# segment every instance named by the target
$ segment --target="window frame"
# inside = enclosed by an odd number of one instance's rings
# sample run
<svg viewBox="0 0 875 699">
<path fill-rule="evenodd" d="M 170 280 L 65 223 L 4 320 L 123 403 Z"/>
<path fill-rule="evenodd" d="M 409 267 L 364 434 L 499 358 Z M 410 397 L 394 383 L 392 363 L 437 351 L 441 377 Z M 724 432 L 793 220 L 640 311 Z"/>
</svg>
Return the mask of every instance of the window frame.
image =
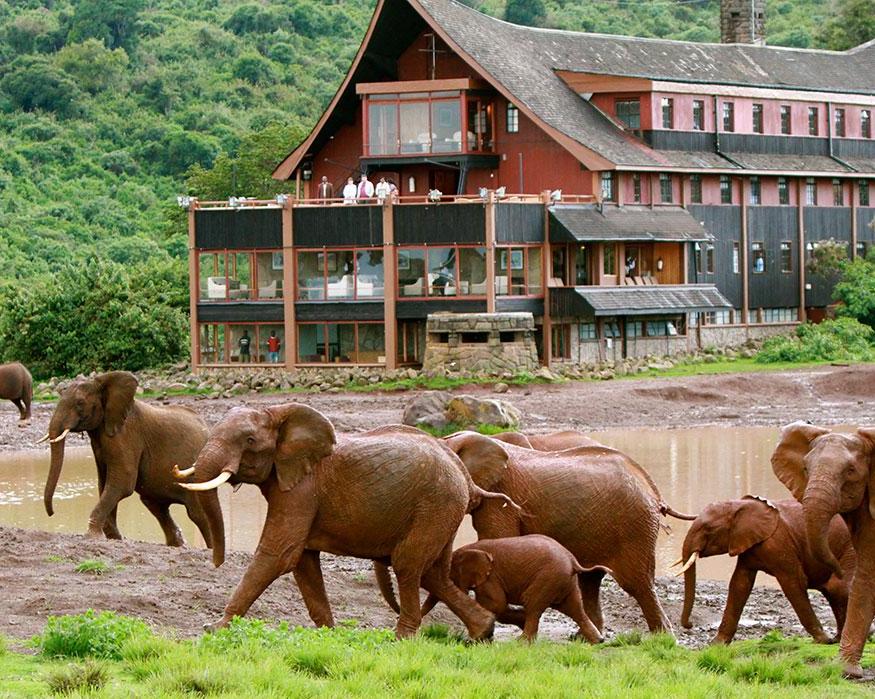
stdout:
<svg viewBox="0 0 875 699">
<path fill-rule="evenodd" d="M 320 248 L 308 247 L 295 248 L 293 258 L 293 274 L 296 303 L 334 303 L 342 301 L 384 301 L 386 292 L 385 286 L 386 262 L 385 253 L 383 260 L 383 295 L 359 296 L 359 289 L 358 252 L 383 252 L 382 246 L 344 246 L 342 247 L 324 247 Z M 353 267 L 353 292 L 351 297 L 328 297 L 328 278 L 329 274 L 328 265 L 330 253 L 352 253 Z M 315 253 L 323 255 L 323 263 L 322 276 L 323 282 L 321 298 L 300 298 L 298 255 L 302 253 Z"/>
<path fill-rule="evenodd" d="M 507 102 L 506 111 L 506 119 L 505 124 L 507 133 L 519 133 L 519 110 L 517 106 L 511 102 Z"/>
<path fill-rule="evenodd" d="M 287 362 L 289 357 L 286 353 L 288 348 L 285 325 L 283 321 L 272 321 L 198 321 L 197 326 L 197 332 L 195 342 L 195 354 L 198 359 L 198 366 L 211 367 L 248 366 L 259 367 L 283 367 Z M 282 360 L 278 363 L 252 361 L 245 363 L 231 361 L 231 326 L 245 326 L 248 330 L 251 326 L 255 331 L 250 347 L 256 347 L 256 352 L 250 352 L 250 356 L 259 356 L 259 349 L 269 336 L 269 329 L 267 335 L 261 336 L 262 327 L 274 329 L 281 328 L 283 333 L 281 341 Z M 219 327 L 224 328 L 222 344 L 222 352 L 226 359 L 222 362 L 203 362 L 202 334 L 205 328 L 213 328 L 217 337 Z M 263 352 L 267 357 L 267 350 Z"/>
<path fill-rule="evenodd" d="M 858 206 L 870 206 L 870 190 L 869 181 L 865 179 L 860 179 L 858 182 Z"/>
<path fill-rule="evenodd" d="M 819 107 L 813 106 L 808 106 L 808 136 L 819 136 Z"/>
<path fill-rule="evenodd" d="M 790 188 L 789 179 L 786 177 L 777 177 L 778 204 L 783 206 L 790 205 Z"/>
<path fill-rule="evenodd" d="M 674 204 L 673 193 L 673 176 L 669 173 L 659 173 L 660 195 L 660 204 Z"/>
<path fill-rule="evenodd" d="M 694 174 L 696 173 L 690 175 L 690 199 L 691 203 L 699 204 L 703 203 L 703 196 L 702 179 L 700 174 Z"/>
<path fill-rule="evenodd" d="M 735 118 L 734 101 L 722 101 L 722 130 L 727 133 L 735 133 Z"/>
<path fill-rule="evenodd" d="M 817 179 L 809 177 L 805 181 L 805 206 L 817 206 Z"/>
<path fill-rule="evenodd" d="M 755 134 L 764 134 L 764 105 L 761 103 L 752 103 L 752 132 Z"/>
<path fill-rule="evenodd" d="M 867 139 L 872 137 L 872 115 L 871 117 L 872 110 L 868 109 L 861 109 L 860 115 L 861 137 Z"/>
<path fill-rule="evenodd" d="M 792 135 L 792 105 L 782 104 L 780 107 L 780 131 L 782 135 Z"/>
<path fill-rule="evenodd" d="M 839 178 L 832 178 L 833 206 L 838 207 L 844 207 L 844 182 Z"/>
<path fill-rule="evenodd" d="M 301 361 L 301 343 L 296 341 L 296 351 L 295 364 L 302 366 L 331 366 L 372 365 L 382 365 L 378 362 L 373 362 L 362 363 L 358 361 L 359 347 L 359 325 L 385 326 L 384 321 L 332 320 L 319 320 L 317 321 L 296 321 L 295 326 L 296 339 L 300 337 L 299 326 L 323 326 L 322 341 L 325 353 L 319 356 L 325 357 L 325 362 L 307 362 Z M 330 362 L 330 343 L 328 339 L 328 325 L 353 325 L 353 342 L 355 357 L 355 361 L 345 362 Z M 385 330 L 383 336 L 383 356 L 386 357 Z"/>
<path fill-rule="evenodd" d="M 662 128 L 668 130 L 674 129 L 674 99 L 669 97 L 662 97 L 660 103 Z"/>
<path fill-rule="evenodd" d="M 780 272 L 787 274 L 793 274 L 792 253 L 792 241 L 785 240 L 780 242 Z"/>
<path fill-rule="evenodd" d="M 766 251 L 765 250 L 764 241 L 751 241 L 751 274 L 765 274 L 767 271 Z M 758 259 L 762 261 L 762 268 L 758 270 L 757 267 L 757 261 Z"/>
<path fill-rule="evenodd" d="M 692 105 L 692 127 L 694 131 L 705 131 L 705 100 L 695 100 L 694 98 Z"/>
<path fill-rule="evenodd" d="M 395 298 L 403 300 L 442 300 L 463 298 L 468 299 L 485 299 L 489 293 L 485 285 L 483 294 L 461 293 L 460 262 L 460 249 L 484 249 L 484 260 L 488 268 L 488 250 L 484 244 L 470 243 L 472 244 L 437 244 L 427 245 L 423 244 L 407 245 L 397 245 L 394 263 L 395 267 Z M 452 248 L 454 252 L 454 265 L 453 270 L 456 293 L 452 295 L 446 295 L 435 293 L 432 285 L 427 283 L 428 278 L 429 250 L 438 248 Z M 417 251 L 422 252 L 425 263 L 423 282 L 424 295 L 419 296 L 401 295 L 401 276 L 398 270 L 398 252 Z M 488 273 L 483 283 L 486 284 Z"/>
<path fill-rule="evenodd" d="M 720 175 L 719 183 L 720 193 L 720 204 L 727 204 L 731 205 L 733 203 L 732 182 L 730 175 Z"/>
<path fill-rule="evenodd" d="M 627 129 L 636 130 L 641 130 L 641 98 L 616 98 L 614 102 L 614 114 L 617 120 L 621 122 Z M 634 115 L 631 110 L 626 114 L 627 108 L 633 105 L 637 106 L 637 125 L 633 125 L 626 119 Z"/>
<path fill-rule="evenodd" d="M 508 251 L 508 260 L 511 261 L 511 251 L 523 250 L 523 286 L 526 292 L 522 294 L 513 294 L 509 292 L 515 287 L 512 283 L 512 273 L 520 270 L 513 270 L 512 263 L 508 264 L 507 272 L 504 276 L 508 293 L 504 294 L 495 293 L 496 298 L 544 298 L 546 282 L 544 271 L 544 263 L 543 246 L 536 244 L 516 244 L 496 244 L 494 249 L 496 257 L 494 261 L 494 277 L 496 284 L 501 276 L 499 272 L 499 260 L 501 251 Z M 532 250 L 541 251 L 541 287 L 540 292 L 533 294 L 528 293 L 530 287 L 529 270 L 529 255 Z"/>
<path fill-rule="evenodd" d="M 260 298 L 258 295 L 259 285 L 258 264 L 257 255 L 285 255 L 281 249 L 271 248 L 233 248 L 211 249 L 198 248 L 193 252 L 197 257 L 197 275 L 198 303 L 236 303 L 245 302 L 272 303 L 282 303 L 285 289 L 280 289 L 280 295 L 272 298 Z M 201 259 L 204 255 L 213 257 L 213 273 L 206 276 L 214 278 L 224 276 L 225 297 L 220 298 L 201 297 L 201 283 L 204 279 L 202 275 L 201 264 Z M 237 255 L 249 255 L 250 273 L 248 291 L 249 295 L 245 297 L 231 298 L 230 279 L 236 279 Z M 224 257 L 224 275 L 218 273 L 220 256 Z M 232 266 L 231 260 L 233 256 L 234 262 Z"/>
<path fill-rule="evenodd" d="M 846 137 L 846 112 L 845 108 L 840 108 L 836 107 L 833 111 L 833 121 L 834 131 L 833 135 L 836 137 Z"/>
<path fill-rule="evenodd" d="M 748 204 L 754 206 L 762 204 L 762 182 L 758 176 L 751 176 L 749 179 L 749 199 Z"/>
</svg>

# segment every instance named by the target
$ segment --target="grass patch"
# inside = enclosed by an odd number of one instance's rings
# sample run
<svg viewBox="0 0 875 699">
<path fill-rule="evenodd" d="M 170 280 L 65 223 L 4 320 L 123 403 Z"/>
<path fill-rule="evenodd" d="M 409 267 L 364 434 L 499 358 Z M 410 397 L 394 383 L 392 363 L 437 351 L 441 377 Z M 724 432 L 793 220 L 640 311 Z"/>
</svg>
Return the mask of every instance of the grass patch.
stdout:
<svg viewBox="0 0 875 699">
<path fill-rule="evenodd" d="M 455 376 L 447 377 L 429 377 L 422 375 L 412 378 L 389 380 L 371 384 L 350 384 L 346 386 L 345 390 L 360 392 L 385 391 L 432 390 L 450 390 L 466 386 L 494 384 L 498 382 L 503 382 L 509 385 L 525 385 L 535 383 L 550 383 L 550 381 L 528 372 L 522 372 L 510 378 L 488 377 L 459 377 Z"/>
<path fill-rule="evenodd" d="M 250 619 L 235 619 L 228 628 L 192 641 L 170 640 L 153 634 L 140 621 L 93 613 L 51 621 L 49 626 L 85 626 L 91 630 L 83 635 L 104 637 L 115 622 L 113 653 L 93 646 L 79 655 L 89 661 L 72 666 L 66 659 L 43 654 L 31 657 L 12 652 L 0 656 L 0 696 L 98 695 L 102 697 L 159 696 L 420 697 L 428 698 L 507 697 L 543 698 L 588 696 L 609 697 L 719 697 L 749 699 L 803 699 L 828 696 L 856 697 L 871 696 L 871 688 L 841 680 L 835 646 L 817 646 L 806 639 L 787 639 L 772 633 L 763 639 L 691 651 L 680 647 L 670 635 L 630 632 L 598 647 L 578 642 L 558 643 L 542 640 L 532 644 L 513 641 L 466 645 L 448 626 L 426 626 L 415 639 L 398 642 L 389 630 L 361 629 L 350 623 L 333 629 L 302 628 Z M 863 658 L 868 667 L 875 659 L 872 647 Z"/>
<path fill-rule="evenodd" d="M 88 559 L 81 562 L 75 566 L 75 572 L 82 574 L 88 574 L 98 576 L 100 576 L 112 571 L 113 567 L 105 562 L 100 560 L 92 560 Z"/>
<path fill-rule="evenodd" d="M 454 423 L 450 423 L 442 428 L 433 427 L 429 425 L 417 425 L 418 428 L 431 435 L 440 438 L 460 431 L 467 430 L 475 431 L 485 435 L 493 435 L 514 430 L 510 428 L 497 426 L 488 424 L 480 424 L 473 426 L 467 426 Z"/>
<path fill-rule="evenodd" d="M 36 639 L 36 644 L 43 655 L 50 657 L 65 657 L 121 659 L 123 646 L 130 639 L 137 636 L 148 636 L 150 632 L 147 625 L 141 620 L 106 611 L 99 614 L 91 609 L 83 614 L 57 617 L 49 616 L 44 633 Z"/>
</svg>

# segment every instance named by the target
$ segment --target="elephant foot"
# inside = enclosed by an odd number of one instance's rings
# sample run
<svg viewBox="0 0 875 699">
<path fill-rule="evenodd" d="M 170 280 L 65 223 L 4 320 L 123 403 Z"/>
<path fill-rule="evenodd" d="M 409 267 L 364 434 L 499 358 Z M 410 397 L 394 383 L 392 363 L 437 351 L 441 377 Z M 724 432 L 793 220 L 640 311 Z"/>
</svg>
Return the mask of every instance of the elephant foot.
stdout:
<svg viewBox="0 0 875 699">
<path fill-rule="evenodd" d="M 570 637 L 570 640 L 575 641 L 583 641 L 592 644 L 600 644 L 604 642 L 604 636 L 600 633 L 593 639 L 589 638 L 583 631 L 578 631 Z"/>
<path fill-rule="evenodd" d="M 472 641 L 491 641 L 493 637 L 496 618 L 494 614 L 489 613 L 486 618 L 485 622 L 480 624 L 473 624 L 467 628 L 469 636 Z"/>
<path fill-rule="evenodd" d="M 205 624 L 204 623 L 203 628 L 206 633 L 211 633 L 228 626 L 230 622 L 230 618 L 224 617 L 216 622 Z"/>
<path fill-rule="evenodd" d="M 843 667 L 843 677 L 847 679 L 859 680 L 864 678 L 864 673 L 860 664 L 858 663 L 845 663 Z"/>
<path fill-rule="evenodd" d="M 823 633 L 822 634 L 814 635 L 812 636 L 814 643 L 819 644 L 825 645 L 837 643 L 839 639 L 836 637 L 831 637 Z"/>
<path fill-rule="evenodd" d="M 24 418 L 19 420 L 18 427 L 23 429 L 24 428 L 28 427 L 30 424 L 30 418 Z"/>
<path fill-rule="evenodd" d="M 96 529 L 90 528 L 85 532 L 85 537 L 89 539 L 100 539 L 104 538 L 104 532 L 100 529 Z"/>
<path fill-rule="evenodd" d="M 732 638 L 730 636 L 729 638 L 717 635 L 710 641 L 709 645 L 727 645 L 732 642 Z"/>
</svg>

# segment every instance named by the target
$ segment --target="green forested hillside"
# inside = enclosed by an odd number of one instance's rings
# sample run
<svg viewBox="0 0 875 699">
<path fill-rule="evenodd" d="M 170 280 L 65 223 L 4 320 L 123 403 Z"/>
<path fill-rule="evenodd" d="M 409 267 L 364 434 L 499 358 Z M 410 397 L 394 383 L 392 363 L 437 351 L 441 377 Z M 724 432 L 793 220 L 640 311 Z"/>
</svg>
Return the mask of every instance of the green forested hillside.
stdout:
<svg viewBox="0 0 875 699">
<path fill-rule="evenodd" d="M 184 190 L 205 197 L 269 195 L 284 187 L 270 180 L 270 169 L 306 133 L 336 89 L 360 41 L 376 0 L 262 0 L 258 3 L 215 0 L 0 0 L 0 295 L 0 358 L 28 360 L 41 373 L 70 373 L 111 363 L 134 368 L 179 356 L 186 345 L 185 221 L 174 200 Z M 467 0 L 468 4 L 500 17 L 522 10 L 532 23 L 569 29 L 701 40 L 717 40 L 717 1 L 700 0 Z M 835 5 L 814 0 L 768 2 L 769 42 L 798 46 L 851 46 L 875 33 L 875 0 L 841 0 Z M 103 295 L 68 288 L 99 276 L 104 289 L 120 284 L 148 296 L 144 311 L 128 315 L 115 340 L 112 354 L 65 352 L 63 361 L 33 334 L 64 326 L 67 344 L 77 339 L 76 323 L 86 330 L 92 311 L 76 297 L 99 303 Z M 181 336 L 167 344 L 166 357 L 140 351 L 135 340 L 162 332 Z M 152 306 L 162 308 L 140 328 L 136 319 Z"/>
</svg>

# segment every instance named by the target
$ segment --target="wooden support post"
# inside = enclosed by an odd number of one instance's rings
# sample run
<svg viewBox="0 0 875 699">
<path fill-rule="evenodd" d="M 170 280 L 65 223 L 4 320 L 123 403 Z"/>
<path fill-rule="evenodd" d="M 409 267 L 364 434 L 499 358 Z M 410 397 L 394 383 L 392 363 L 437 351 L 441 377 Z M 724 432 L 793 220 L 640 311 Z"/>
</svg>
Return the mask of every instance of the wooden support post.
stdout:
<svg viewBox="0 0 875 699">
<path fill-rule="evenodd" d="M 805 256 L 806 250 L 804 215 L 804 206 L 805 178 L 800 177 L 796 179 L 797 185 L 797 240 L 799 267 L 798 273 L 799 295 L 797 317 L 800 322 L 805 322 L 807 318 L 806 306 L 805 302 L 806 298 L 806 272 L 805 268 L 806 262 Z"/>
<path fill-rule="evenodd" d="M 197 369 L 200 363 L 199 351 L 198 312 L 199 286 L 199 256 L 196 247 L 195 224 L 195 212 L 197 208 L 197 200 L 192 200 L 187 212 L 188 226 L 189 278 L 190 312 L 190 360 L 193 371 Z"/>
<path fill-rule="evenodd" d="M 550 311 L 550 297 L 551 291 L 550 282 L 552 271 L 551 251 L 549 237 L 549 218 L 550 192 L 547 190 L 542 192 L 541 199 L 543 205 L 544 227 L 545 236 L 542 251 L 542 278 L 544 286 L 544 309 L 542 319 L 542 326 L 544 354 L 544 365 L 550 367 L 552 347 L 552 336 L 551 332 L 552 322 Z"/>
<path fill-rule="evenodd" d="M 486 280 L 487 312 L 492 313 L 496 312 L 495 272 L 496 234 L 496 203 L 494 191 L 489 190 L 485 206 L 485 236 L 486 258 Z"/>
<path fill-rule="evenodd" d="M 743 321 L 746 326 L 750 323 L 749 312 L 749 262 L 748 207 L 749 187 L 747 179 L 742 177 L 740 190 L 741 198 L 741 228 L 740 261 L 742 276 L 742 310 Z"/>
<path fill-rule="evenodd" d="M 397 250 L 394 243 L 394 222 L 392 197 L 388 197 L 383 201 L 382 212 L 384 288 L 384 321 L 385 365 L 387 370 L 394 370 L 397 365 L 397 332 L 396 301 L 397 285 L 396 281 L 397 261 Z"/>
<path fill-rule="evenodd" d="M 287 370 L 293 369 L 297 361 L 298 352 L 297 341 L 297 331 L 295 317 L 295 306 L 296 290 L 294 286 L 294 257 L 293 248 L 294 244 L 293 223 L 293 198 L 289 199 L 283 206 L 282 215 L 283 274 L 283 300 L 286 356 L 285 357 L 285 366 Z"/>
<path fill-rule="evenodd" d="M 851 247 L 849 259 L 853 260 L 857 258 L 858 226 L 857 197 L 855 194 L 854 182 L 850 181 L 850 188 L 851 214 Z"/>
</svg>

